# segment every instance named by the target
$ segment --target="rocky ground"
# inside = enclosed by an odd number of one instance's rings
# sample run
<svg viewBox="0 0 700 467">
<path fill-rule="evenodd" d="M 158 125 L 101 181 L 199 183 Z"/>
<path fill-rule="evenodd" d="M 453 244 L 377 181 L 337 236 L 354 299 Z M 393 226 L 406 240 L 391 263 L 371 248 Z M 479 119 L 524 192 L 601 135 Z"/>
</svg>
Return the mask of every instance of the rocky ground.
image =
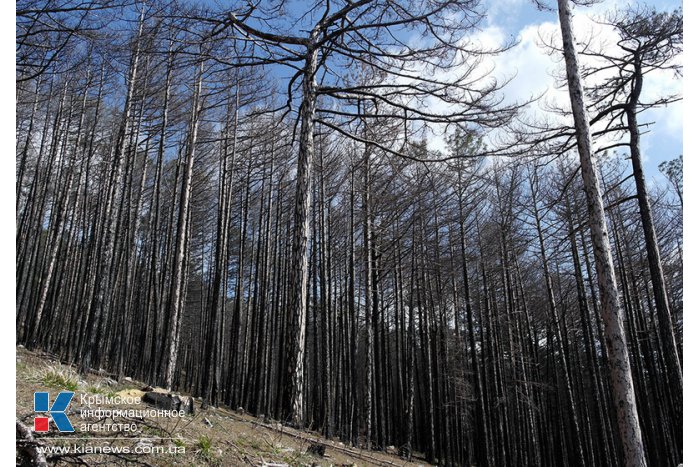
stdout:
<svg viewBox="0 0 700 467">
<path fill-rule="evenodd" d="M 411 466 L 427 465 L 418 458 L 411 462 L 386 452 L 366 451 L 349 446 L 337 440 L 329 440 L 316 433 L 291 429 L 273 421 L 259 419 L 239 411 L 218 408 L 200 409 L 200 401 L 194 399 L 194 413 L 171 418 L 156 416 L 107 418 L 98 413 L 86 413 L 85 409 L 91 408 L 129 410 L 154 409 L 149 403 L 127 403 L 144 397 L 147 392 L 163 392 L 127 378 L 118 382 L 107 375 L 83 374 L 47 355 L 28 351 L 18 346 L 16 356 L 17 465 L 36 465 L 46 459 L 46 465 L 86 465 L 90 466 L 117 465 L 167 466 L 176 465 L 190 466 L 209 465 L 232 466 Z M 48 391 L 52 402 L 60 391 L 70 391 L 75 393 L 67 414 L 76 431 L 72 433 L 60 433 L 53 423 L 49 423 L 49 431 L 45 433 L 34 432 L 34 417 L 45 415 L 34 412 L 34 391 Z M 81 395 L 115 399 L 120 396 L 120 404 L 100 403 L 87 407 L 81 401 Z M 184 394 L 183 401 L 190 399 Z"/>
</svg>

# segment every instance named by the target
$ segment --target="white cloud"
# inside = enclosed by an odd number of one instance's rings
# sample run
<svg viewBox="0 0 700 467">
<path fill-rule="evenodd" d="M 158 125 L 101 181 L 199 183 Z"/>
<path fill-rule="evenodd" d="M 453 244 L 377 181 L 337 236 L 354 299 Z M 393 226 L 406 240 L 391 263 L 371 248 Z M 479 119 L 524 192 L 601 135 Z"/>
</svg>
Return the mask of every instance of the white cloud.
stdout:
<svg viewBox="0 0 700 467">
<path fill-rule="evenodd" d="M 682 140 L 683 121 L 683 109 L 682 100 L 668 105 L 651 110 L 640 119 L 643 121 L 652 121 L 656 122 L 654 129 L 657 131 L 663 131 L 668 136 L 675 139 Z M 682 95 L 683 87 L 682 79 L 674 76 L 673 73 L 667 70 L 660 70 L 646 76 L 644 81 L 643 92 L 641 99 L 647 102 L 667 96 L 672 95 Z"/>
<path fill-rule="evenodd" d="M 529 107 L 525 114 L 534 117 L 542 117 L 548 107 L 570 109 L 568 91 L 563 80 L 563 60 L 559 52 L 552 53 L 546 44 L 561 45 L 560 28 L 555 16 L 550 16 L 551 20 L 524 25 L 516 34 L 510 34 L 513 18 L 523 8 L 535 8 L 532 4 L 523 0 L 493 1 L 488 9 L 487 26 L 467 38 L 476 47 L 497 48 L 516 35 L 519 40 L 518 44 L 506 52 L 496 57 L 482 59 L 475 71 L 476 76 L 493 70 L 493 75 L 501 82 L 511 80 L 503 89 L 505 103 L 524 102 L 543 93 L 543 98 Z M 605 50 L 607 54 L 621 54 L 616 45 L 619 37 L 612 27 L 601 24 L 595 20 L 602 17 L 608 11 L 623 7 L 630 2 L 623 0 L 609 0 L 587 8 L 575 8 L 573 22 L 575 36 L 580 50 L 583 43 L 590 43 L 592 50 Z M 649 148 L 649 139 L 661 132 L 681 144 L 682 136 L 682 102 L 648 111 L 640 120 L 657 122 L 643 138 L 643 148 Z M 642 101 L 648 101 L 658 97 L 682 92 L 682 80 L 674 77 L 671 72 L 653 72 L 645 77 Z M 428 139 L 430 149 L 445 150 L 445 144 L 438 128 L 436 135 Z M 616 73 L 615 69 L 596 75 L 595 81 L 589 80 L 585 85 L 593 85 Z M 579 55 L 580 64 L 591 66 L 596 65 L 595 58 Z M 615 139 L 611 135 L 597 141 L 597 147 L 608 145 Z M 444 104 L 435 102 L 434 110 L 446 110 Z M 556 120 L 563 118 L 549 114 L 548 118 Z M 571 124 L 571 117 L 564 117 L 567 124 Z"/>
<path fill-rule="evenodd" d="M 561 42 L 559 23 L 552 20 L 524 26 L 518 33 L 519 44 L 493 61 L 496 75 L 502 80 L 515 75 L 511 82 L 504 88 L 506 102 L 522 102 L 533 96 L 544 93 L 542 100 L 528 109 L 527 114 L 533 117 L 542 114 L 543 109 L 549 106 L 565 109 L 570 109 L 568 91 L 558 76 L 563 77 L 563 61 L 559 52 L 551 53 L 546 44 L 551 43 L 559 46 Z M 590 43 L 592 50 L 603 50 L 610 55 L 622 53 L 616 46 L 619 37 L 613 28 L 594 21 L 608 11 L 622 7 L 628 2 L 621 0 L 595 4 L 592 8 L 577 8 L 574 13 L 573 23 L 575 36 L 580 50 L 582 42 Z M 665 107 L 656 108 L 648 112 L 641 121 L 655 120 L 656 124 L 643 139 L 653 138 L 654 132 L 662 132 L 680 143 L 682 139 L 682 103 L 678 102 Z M 660 71 L 651 73 L 645 77 L 642 97 L 642 101 L 649 101 L 663 96 L 682 93 L 682 80 L 675 78 L 671 72 Z M 586 81 L 586 85 L 593 85 L 616 73 L 615 69 L 599 74 L 592 80 Z M 579 55 L 581 65 L 594 66 L 597 62 L 591 57 Z M 609 144 L 613 139 L 611 135 L 603 141 L 598 140 L 598 147 Z M 491 23 L 489 30 L 500 30 L 502 37 L 506 36 L 496 23 Z M 500 6 L 490 10 L 500 10 Z M 477 37 L 485 35 L 481 32 Z M 567 123 L 571 123 L 567 116 Z"/>
</svg>

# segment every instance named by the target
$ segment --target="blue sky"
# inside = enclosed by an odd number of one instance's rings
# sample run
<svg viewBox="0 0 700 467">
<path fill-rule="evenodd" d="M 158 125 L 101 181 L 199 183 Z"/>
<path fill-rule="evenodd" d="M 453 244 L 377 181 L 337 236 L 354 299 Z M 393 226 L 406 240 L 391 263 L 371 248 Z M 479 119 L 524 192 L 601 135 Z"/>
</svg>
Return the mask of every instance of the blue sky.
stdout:
<svg viewBox="0 0 700 467">
<path fill-rule="evenodd" d="M 560 56 L 549 56 L 541 45 L 542 38 L 559 37 L 557 11 L 539 11 L 531 0 L 482 0 L 482 6 L 487 14 L 478 31 L 473 35 L 473 39 L 486 45 L 497 46 L 509 40 L 518 39 L 519 44 L 493 62 L 496 75 L 503 79 L 515 77 L 504 90 L 507 101 L 520 101 L 544 92 L 546 102 L 568 107 L 568 95 L 565 88 L 557 89 L 553 75 L 561 73 L 562 67 Z M 642 134 L 642 150 L 646 171 L 650 182 L 661 179 L 657 166 L 663 161 L 675 158 L 682 153 L 682 102 L 642 114 L 639 123 L 656 122 L 646 134 Z M 591 20 L 610 10 L 623 7 L 629 3 L 638 3 L 631 0 L 605 0 L 591 7 L 574 7 L 574 28 L 577 39 L 582 40 L 592 34 L 604 38 L 609 36 L 614 44 L 612 29 L 606 30 Z M 646 96 L 682 92 L 682 82 L 668 74 L 646 76 L 642 99 Z M 286 7 L 291 16 L 298 17 L 307 9 L 310 2 L 305 0 L 290 0 Z M 681 6 L 681 1 L 676 0 L 646 1 L 658 10 L 671 10 Z M 226 0 L 207 0 L 209 4 L 225 11 L 231 3 Z M 295 29 L 308 29 L 312 18 L 307 18 L 288 30 L 293 34 Z M 292 75 L 289 70 L 277 70 L 272 73 L 280 78 Z M 289 24 L 287 18 L 280 18 L 280 25 Z M 436 141 L 432 146 L 437 148 L 444 145 Z"/>
</svg>

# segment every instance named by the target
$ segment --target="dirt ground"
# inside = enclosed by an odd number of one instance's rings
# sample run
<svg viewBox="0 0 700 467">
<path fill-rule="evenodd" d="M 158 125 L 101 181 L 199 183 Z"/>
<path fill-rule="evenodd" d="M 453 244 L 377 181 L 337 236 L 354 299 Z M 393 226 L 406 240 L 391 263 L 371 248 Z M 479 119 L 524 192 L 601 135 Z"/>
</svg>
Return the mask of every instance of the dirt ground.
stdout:
<svg viewBox="0 0 700 467">
<path fill-rule="evenodd" d="M 74 368 L 61 364 L 47 355 L 30 352 L 19 346 L 16 355 L 16 417 L 18 421 L 33 430 L 35 416 L 46 415 L 34 413 L 34 391 L 48 391 L 51 402 L 61 390 L 76 392 L 66 414 L 77 431 L 73 433 L 60 433 L 52 422 L 47 433 L 32 432 L 39 446 L 45 449 L 53 447 L 55 451 L 45 453 L 49 465 L 89 465 L 197 466 L 204 465 L 231 466 L 419 466 L 428 464 L 415 457 L 413 463 L 385 452 L 365 451 L 322 437 L 316 433 L 300 431 L 285 427 L 273 421 L 269 423 L 246 414 L 220 408 L 201 410 L 199 401 L 195 398 L 195 415 L 170 418 L 148 416 L 144 418 L 126 417 L 87 417 L 83 410 L 87 408 L 80 400 L 81 395 L 108 397 L 123 396 L 140 397 L 145 384 L 127 379 L 118 382 L 106 376 L 78 374 Z M 151 409 L 147 403 L 136 405 L 123 403 L 118 405 L 100 404 L 100 409 Z M 326 448 L 323 457 L 306 451 L 313 443 Z M 28 465 L 19 448 L 28 444 L 18 440 L 17 465 Z M 56 452 L 57 447 L 71 448 L 69 452 Z M 94 431 L 84 431 L 84 426 L 88 426 Z M 126 424 L 133 429 L 124 432 Z"/>
</svg>

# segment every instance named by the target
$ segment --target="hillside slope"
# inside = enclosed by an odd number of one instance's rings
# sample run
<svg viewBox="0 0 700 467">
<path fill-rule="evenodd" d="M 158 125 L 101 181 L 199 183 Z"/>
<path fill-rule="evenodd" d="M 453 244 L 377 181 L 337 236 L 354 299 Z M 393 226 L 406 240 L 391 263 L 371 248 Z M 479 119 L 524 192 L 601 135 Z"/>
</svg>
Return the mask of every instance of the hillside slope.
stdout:
<svg viewBox="0 0 700 467">
<path fill-rule="evenodd" d="M 349 466 L 410 466 L 427 465 L 416 458 L 413 463 L 387 453 L 357 449 L 336 440 L 328 440 L 316 433 L 290 429 L 274 421 L 259 419 L 244 413 L 221 408 L 200 409 L 200 403 L 195 398 L 195 414 L 173 417 L 151 416 L 155 408 L 143 402 L 136 403 L 144 394 L 144 384 L 128 379 L 118 382 L 105 375 L 79 374 L 74 368 L 60 363 L 48 355 L 29 351 L 19 346 L 16 355 L 16 418 L 20 426 L 29 428 L 36 442 L 29 441 L 18 435 L 17 446 L 17 465 L 30 465 L 27 453 L 43 453 L 49 465 L 123 465 L 166 466 L 172 465 L 271 466 Z M 50 402 L 63 390 L 75 393 L 66 413 L 75 429 L 75 433 L 60 433 L 52 421 L 47 432 L 34 432 L 34 419 L 47 414 L 34 412 L 34 392 L 48 392 Z M 96 410 L 120 410 L 118 415 L 101 412 Z M 132 415 L 146 409 L 147 416 Z"/>
</svg>

